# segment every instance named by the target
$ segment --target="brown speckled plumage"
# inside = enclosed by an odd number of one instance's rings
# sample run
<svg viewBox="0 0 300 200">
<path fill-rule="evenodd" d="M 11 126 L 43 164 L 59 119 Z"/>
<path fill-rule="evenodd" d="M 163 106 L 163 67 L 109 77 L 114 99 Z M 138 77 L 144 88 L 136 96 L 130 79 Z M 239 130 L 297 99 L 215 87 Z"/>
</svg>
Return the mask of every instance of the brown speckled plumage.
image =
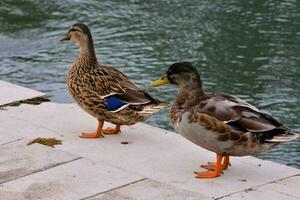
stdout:
<svg viewBox="0 0 300 200">
<path fill-rule="evenodd" d="M 68 73 L 67 82 L 69 92 L 77 104 L 85 111 L 99 120 L 107 121 L 119 125 L 130 125 L 144 121 L 166 105 L 154 99 L 148 94 L 140 89 L 133 83 L 129 81 L 128 77 L 121 72 L 111 67 L 103 65 L 98 63 L 94 50 L 93 40 L 88 28 L 82 24 L 71 26 L 68 37 L 71 40 L 80 44 L 80 54 L 73 64 Z M 105 101 L 106 96 L 114 95 L 119 99 L 127 103 L 126 105 L 118 110 L 109 110 Z M 72 31 L 76 33 L 70 35 Z"/>
</svg>

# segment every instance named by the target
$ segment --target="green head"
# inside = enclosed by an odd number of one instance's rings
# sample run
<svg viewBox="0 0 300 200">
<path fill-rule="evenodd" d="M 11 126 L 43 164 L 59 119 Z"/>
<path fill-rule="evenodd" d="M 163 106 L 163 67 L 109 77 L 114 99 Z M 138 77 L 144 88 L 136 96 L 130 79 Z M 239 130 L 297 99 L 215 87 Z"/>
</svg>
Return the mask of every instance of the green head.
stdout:
<svg viewBox="0 0 300 200">
<path fill-rule="evenodd" d="M 201 86 L 201 80 L 198 72 L 196 68 L 189 62 L 179 62 L 172 64 L 168 69 L 166 73 L 162 76 L 162 78 L 155 81 L 150 86 L 155 87 L 160 86 L 166 84 L 175 84 L 181 86 L 186 86 L 190 84 L 198 84 L 198 82 Z"/>
</svg>

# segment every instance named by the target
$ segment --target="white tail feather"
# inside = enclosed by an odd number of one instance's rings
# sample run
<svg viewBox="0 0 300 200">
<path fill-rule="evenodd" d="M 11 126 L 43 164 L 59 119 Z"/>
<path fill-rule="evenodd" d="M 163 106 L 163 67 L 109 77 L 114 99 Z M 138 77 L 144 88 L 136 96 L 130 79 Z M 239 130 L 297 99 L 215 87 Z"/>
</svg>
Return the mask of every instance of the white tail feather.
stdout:
<svg viewBox="0 0 300 200">
<path fill-rule="evenodd" d="M 296 139 L 300 136 L 298 135 L 300 134 L 291 132 L 285 135 L 281 135 L 275 136 L 271 139 L 267 139 L 264 141 L 270 142 L 274 142 L 278 143 L 291 141 Z"/>
<path fill-rule="evenodd" d="M 144 107 L 145 108 L 141 111 L 140 112 L 140 113 L 145 114 L 152 114 L 157 112 L 161 109 L 166 108 L 168 105 L 164 103 L 160 103 L 156 105 L 152 105 L 154 104 Z"/>
</svg>

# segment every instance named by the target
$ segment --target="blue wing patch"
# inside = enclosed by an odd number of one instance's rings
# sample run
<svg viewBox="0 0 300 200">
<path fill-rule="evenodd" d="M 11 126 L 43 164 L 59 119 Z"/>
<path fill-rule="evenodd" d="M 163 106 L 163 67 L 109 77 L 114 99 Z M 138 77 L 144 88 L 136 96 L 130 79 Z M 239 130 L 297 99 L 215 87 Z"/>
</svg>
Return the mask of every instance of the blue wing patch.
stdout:
<svg viewBox="0 0 300 200">
<path fill-rule="evenodd" d="M 123 106 L 129 103 L 126 103 L 128 102 L 123 101 L 115 96 L 116 95 L 112 95 L 112 96 L 105 97 L 104 100 L 104 101 L 106 105 L 110 112 L 111 111 L 115 111 L 122 107 Z"/>
<path fill-rule="evenodd" d="M 246 129 L 242 127 L 235 121 L 231 121 L 226 123 L 228 125 L 233 129 L 237 131 L 240 131 L 245 132 L 246 130 Z"/>
</svg>

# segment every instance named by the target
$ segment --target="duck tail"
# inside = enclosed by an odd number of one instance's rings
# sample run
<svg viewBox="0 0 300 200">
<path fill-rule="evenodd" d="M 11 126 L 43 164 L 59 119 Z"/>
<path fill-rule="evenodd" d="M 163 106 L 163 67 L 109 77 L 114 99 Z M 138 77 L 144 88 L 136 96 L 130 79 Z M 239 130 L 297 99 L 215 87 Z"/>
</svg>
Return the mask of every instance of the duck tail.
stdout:
<svg viewBox="0 0 300 200">
<path fill-rule="evenodd" d="M 154 98 L 147 93 L 143 91 L 142 91 L 147 98 L 152 102 L 150 103 L 154 103 L 158 105 L 162 103 L 165 103 L 160 101 L 160 100 Z"/>
<path fill-rule="evenodd" d="M 300 133 L 294 132 L 290 130 L 287 131 L 283 134 L 274 135 L 272 138 L 264 140 L 267 142 L 278 143 L 286 142 L 294 140 L 296 140 L 298 137 L 299 139 Z"/>
<path fill-rule="evenodd" d="M 160 103 L 156 103 L 145 105 L 145 106 L 142 112 L 145 114 L 152 114 L 157 112 L 161 109 L 168 107 L 168 104 L 163 102 L 158 102 Z"/>
<path fill-rule="evenodd" d="M 157 103 L 157 104 L 152 106 L 152 108 L 156 109 L 160 109 L 167 108 L 169 105 L 167 103 L 163 102 L 161 102 Z"/>
</svg>

